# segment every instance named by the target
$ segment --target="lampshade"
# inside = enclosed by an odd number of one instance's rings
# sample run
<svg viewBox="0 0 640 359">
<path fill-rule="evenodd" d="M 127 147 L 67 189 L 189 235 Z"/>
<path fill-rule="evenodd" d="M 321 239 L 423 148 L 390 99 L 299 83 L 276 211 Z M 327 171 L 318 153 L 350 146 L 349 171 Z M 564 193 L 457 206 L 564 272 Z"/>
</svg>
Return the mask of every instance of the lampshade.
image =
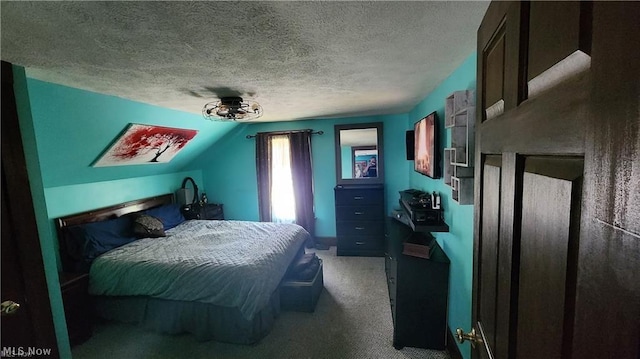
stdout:
<svg viewBox="0 0 640 359">
<path fill-rule="evenodd" d="M 205 119 L 215 121 L 232 121 L 237 122 L 254 120 L 260 117 L 263 113 L 262 108 L 256 101 L 245 101 L 240 97 L 222 97 L 219 101 L 211 102 L 204 105 L 203 110 L 203 115 Z"/>
</svg>

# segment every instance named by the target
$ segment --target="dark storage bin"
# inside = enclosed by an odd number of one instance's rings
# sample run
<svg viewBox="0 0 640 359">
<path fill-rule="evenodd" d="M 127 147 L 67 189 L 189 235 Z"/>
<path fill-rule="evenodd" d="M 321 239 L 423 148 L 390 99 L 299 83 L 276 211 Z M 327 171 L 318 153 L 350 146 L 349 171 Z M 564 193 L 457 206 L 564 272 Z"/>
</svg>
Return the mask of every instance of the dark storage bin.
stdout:
<svg viewBox="0 0 640 359">
<path fill-rule="evenodd" d="M 280 286 L 280 303 L 283 310 L 299 311 L 304 312 L 314 312 L 315 307 L 323 288 L 323 266 L 321 259 L 317 272 L 313 279 L 309 281 L 290 280 L 284 279 Z"/>
</svg>

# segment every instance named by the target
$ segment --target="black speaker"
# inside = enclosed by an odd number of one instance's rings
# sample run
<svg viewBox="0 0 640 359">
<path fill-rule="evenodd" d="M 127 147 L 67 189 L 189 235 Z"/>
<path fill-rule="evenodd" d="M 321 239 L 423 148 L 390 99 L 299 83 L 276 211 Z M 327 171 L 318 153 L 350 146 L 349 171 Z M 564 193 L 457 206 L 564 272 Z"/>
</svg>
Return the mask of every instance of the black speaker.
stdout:
<svg viewBox="0 0 640 359">
<path fill-rule="evenodd" d="M 409 160 L 414 160 L 414 130 L 408 130 L 410 131 L 406 131 L 406 159 Z"/>
</svg>

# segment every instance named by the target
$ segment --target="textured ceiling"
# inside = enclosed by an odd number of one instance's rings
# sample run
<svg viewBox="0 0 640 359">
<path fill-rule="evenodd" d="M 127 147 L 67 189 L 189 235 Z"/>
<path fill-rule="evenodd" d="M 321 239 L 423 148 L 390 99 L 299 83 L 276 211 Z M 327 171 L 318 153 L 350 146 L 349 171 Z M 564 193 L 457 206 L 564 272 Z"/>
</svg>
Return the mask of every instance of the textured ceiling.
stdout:
<svg viewBox="0 0 640 359">
<path fill-rule="evenodd" d="M 240 94 L 243 98 L 256 100 L 264 107 L 264 116 L 257 121 L 274 121 L 400 113 L 409 111 L 472 53 L 476 45 L 476 32 L 489 2 L 483 2 L 413 2 L 289 2 L 283 1 L 227 2 L 212 1 L 198 2 L 11 2 L 1 1 L 1 59 L 25 67 L 29 77 L 193 113 L 200 113 L 204 104 L 224 95 Z"/>
</svg>

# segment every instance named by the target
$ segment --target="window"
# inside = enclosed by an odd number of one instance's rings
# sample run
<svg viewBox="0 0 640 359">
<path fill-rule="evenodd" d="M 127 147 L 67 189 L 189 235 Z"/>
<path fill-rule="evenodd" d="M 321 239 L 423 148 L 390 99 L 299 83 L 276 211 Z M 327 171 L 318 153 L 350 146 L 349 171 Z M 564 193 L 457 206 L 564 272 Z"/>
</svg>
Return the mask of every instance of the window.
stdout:
<svg viewBox="0 0 640 359">
<path fill-rule="evenodd" d="M 306 244 L 309 248 L 314 246 L 315 224 L 312 163 L 311 158 L 311 138 L 312 130 L 298 130 L 300 131 L 272 132 L 256 133 L 256 167 L 258 194 L 258 202 L 260 221 L 298 224 L 308 231 L 311 236 Z"/>
<path fill-rule="evenodd" d="M 294 223 L 296 216 L 295 199 L 293 186 L 291 166 L 290 145 L 289 139 L 287 135 L 278 135 L 271 138 L 271 150 L 272 148 L 271 159 L 272 164 L 271 173 L 271 203 L 272 221 L 280 223 Z"/>
</svg>

